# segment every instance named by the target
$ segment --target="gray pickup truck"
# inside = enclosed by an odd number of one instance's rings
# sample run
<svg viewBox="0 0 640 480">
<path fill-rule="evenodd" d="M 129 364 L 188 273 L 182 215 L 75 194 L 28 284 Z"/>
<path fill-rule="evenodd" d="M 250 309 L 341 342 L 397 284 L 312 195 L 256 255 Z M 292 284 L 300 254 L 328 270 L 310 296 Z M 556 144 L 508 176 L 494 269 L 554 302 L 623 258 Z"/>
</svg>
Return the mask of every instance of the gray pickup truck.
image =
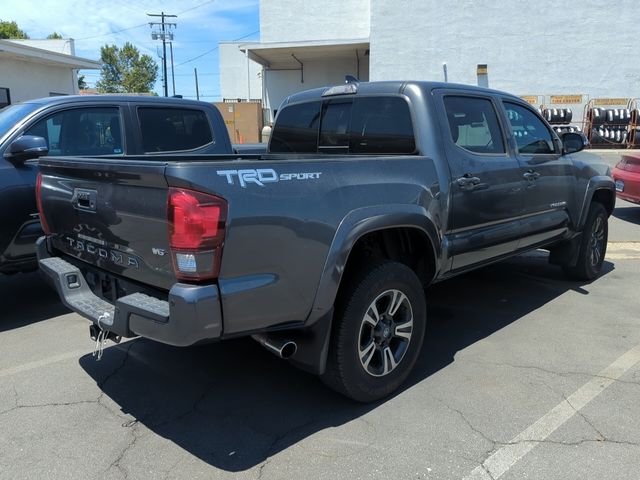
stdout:
<svg viewBox="0 0 640 480">
<path fill-rule="evenodd" d="M 267 155 L 129 156 L 117 159 L 43 157 L 37 187 L 41 218 L 47 235 L 38 241 L 39 265 L 66 305 L 91 321 L 92 336 L 99 339 L 141 336 L 178 347 L 250 335 L 273 352 L 308 371 L 320 375 L 329 386 L 358 401 L 372 401 L 390 394 L 406 379 L 422 348 L 426 320 L 426 286 L 531 249 L 548 248 L 551 261 L 579 280 L 593 280 L 600 272 L 607 246 L 607 223 L 615 202 L 614 185 L 607 168 L 589 160 L 583 136 L 570 132 L 559 138 L 537 112 L 519 98 L 505 93 L 468 86 L 425 82 L 350 83 L 291 95 L 280 108 Z"/>
</svg>

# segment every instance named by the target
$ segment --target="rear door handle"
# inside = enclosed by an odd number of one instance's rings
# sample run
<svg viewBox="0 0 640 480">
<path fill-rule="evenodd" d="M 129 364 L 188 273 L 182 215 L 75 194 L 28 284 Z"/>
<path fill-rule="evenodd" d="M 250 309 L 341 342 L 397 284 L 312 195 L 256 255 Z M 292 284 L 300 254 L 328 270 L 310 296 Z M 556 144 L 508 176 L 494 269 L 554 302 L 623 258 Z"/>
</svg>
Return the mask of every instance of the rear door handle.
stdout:
<svg viewBox="0 0 640 480">
<path fill-rule="evenodd" d="M 532 170 L 529 170 L 523 174 L 523 176 L 526 180 L 533 181 L 537 180 L 541 175 L 539 173 Z"/>
</svg>

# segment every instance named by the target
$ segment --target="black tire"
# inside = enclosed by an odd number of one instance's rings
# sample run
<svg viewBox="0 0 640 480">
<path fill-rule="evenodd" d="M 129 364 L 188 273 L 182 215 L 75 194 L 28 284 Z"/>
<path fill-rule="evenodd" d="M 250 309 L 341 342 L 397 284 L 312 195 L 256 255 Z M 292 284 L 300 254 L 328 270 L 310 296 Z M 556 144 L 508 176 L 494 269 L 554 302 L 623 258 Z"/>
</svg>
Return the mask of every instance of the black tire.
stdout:
<svg viewBox="0 0 640 480">
<path fill-rule="evenodd" d="M 577 280 L 590 281 L 596 278 L 600 273 L 606 252 L 608 237 L 608 216 L 605 208 L 600 202 L 592 202 L 584 227 L 580 244 L 577 262 L 575 266 L 565 266 L 564 271 L 570 277 Z"/>
<path fill-rule="evenodd" d="M 341 288 L 337 302 L 326 370 L 321 379 L 326 385 L 352 399 L 361 402 L 372 402 L 387 396 L 397 389 L 406 379 L 416 362 L 422 346 L 426 323 L 426 303 L 424 290 L 420 280 L 410 268 L 398 262 L 384 261 L 364 268 L 356 274 L 351 276 Z M 372 306 L 378 311 L 376 316 Z M 409 328 L 409 317 L 412 323 Z"/>
</svg>

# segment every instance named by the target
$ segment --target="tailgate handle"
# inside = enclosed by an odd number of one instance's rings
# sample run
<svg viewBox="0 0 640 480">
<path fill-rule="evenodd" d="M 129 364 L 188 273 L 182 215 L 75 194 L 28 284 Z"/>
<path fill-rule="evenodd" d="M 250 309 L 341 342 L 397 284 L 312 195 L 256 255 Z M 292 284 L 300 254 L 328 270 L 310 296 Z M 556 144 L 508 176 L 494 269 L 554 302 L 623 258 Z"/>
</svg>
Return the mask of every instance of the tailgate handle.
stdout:
<svg viewBox="0 0 640 480">
<path fill-rule="evenodd" d="M 71 201 L 74 207 L 79 210 L 96 212 L 96 205 L 97 191 L 95 190 L 76 188 L 73 195 Z"/>
</svg>

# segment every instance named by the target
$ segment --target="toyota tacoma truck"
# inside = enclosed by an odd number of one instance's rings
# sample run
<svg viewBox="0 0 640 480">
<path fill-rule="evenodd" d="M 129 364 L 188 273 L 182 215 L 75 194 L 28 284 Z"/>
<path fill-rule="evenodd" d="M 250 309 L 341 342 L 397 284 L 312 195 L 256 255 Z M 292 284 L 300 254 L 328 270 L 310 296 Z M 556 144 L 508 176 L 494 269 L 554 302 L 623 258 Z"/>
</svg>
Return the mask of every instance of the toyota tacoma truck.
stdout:
<svg viewBox="0 0 640 480">
<path fill-rule="evenodd" d="M 280 108 L 266 155 L 235 155 L 126 156 L 118 159 L 43 157 L 36 195 L 46 236 L 37 240 L 40 268 L 67 306 L 90 320 L 93 339 L 139 336 L 179 347 L 248 335 L 300 368 L 321 376 L 328 386 L 358 401 L 373 401 L 389 395 L 404 382 L 420 354 L 426 323 L 426 286 L 531 249 L 549 249 L 549 259 L 576 279 L 593 280 L 601 271 L 607 244 L 607 223 L 615 202 L 615 187 L 607 168 L 591 160 L 580 133 L 556 134 L 539 114 L 520 98 L 498 91 L 447 83 L 399 82 L 347 83 L 290 95 Z"/>
<path fill-rule="evenodd" d="M 0 204 L 4 206 L 0 211 L 0 273 L 9 274 L 37 269 L 35 242 L 42 232 L 36 208 L 35 189 L 37 170 L 37 158 L 44 155 L 93 156 L 157 155 L 169 152 L 221 153 L 232 154 L 243 148 L 245 153 L 258 152 L 259 146 L 232 147 L 222 116 L 212 104 L 172 98 L 116 95 L 102 96 L 61 96 L 38 99 L 12 105 L 0 110 Z"/>
</svg>

